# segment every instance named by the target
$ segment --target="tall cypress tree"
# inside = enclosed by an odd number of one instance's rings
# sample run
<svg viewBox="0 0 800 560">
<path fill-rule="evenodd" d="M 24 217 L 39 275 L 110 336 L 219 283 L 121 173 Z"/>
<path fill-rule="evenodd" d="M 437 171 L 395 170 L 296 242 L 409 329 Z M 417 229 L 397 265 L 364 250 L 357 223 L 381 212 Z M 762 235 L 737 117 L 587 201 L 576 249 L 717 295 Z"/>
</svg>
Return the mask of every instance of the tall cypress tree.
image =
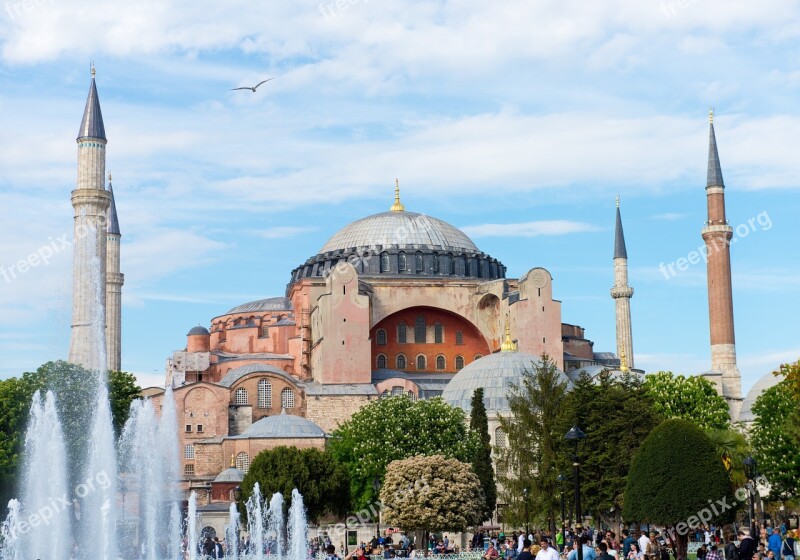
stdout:
<svg viewBox="0 0 800 560">
<path fill-rule="evenodd" d="M 485 498 L 485 506 L 483 510 L 484 519 L 490 519 L 496 507 L 497 493 L 492 463 L 490 437 L 489 433 L 487 412 L 483 401 L 484 393 L 483 388 L 476 388 L 473 394 L 471 404 L 470 429 L 478 435 L 480 443 L 477 447 L 472 462 L 472 467 L 481 483 Z"/>
</svg>

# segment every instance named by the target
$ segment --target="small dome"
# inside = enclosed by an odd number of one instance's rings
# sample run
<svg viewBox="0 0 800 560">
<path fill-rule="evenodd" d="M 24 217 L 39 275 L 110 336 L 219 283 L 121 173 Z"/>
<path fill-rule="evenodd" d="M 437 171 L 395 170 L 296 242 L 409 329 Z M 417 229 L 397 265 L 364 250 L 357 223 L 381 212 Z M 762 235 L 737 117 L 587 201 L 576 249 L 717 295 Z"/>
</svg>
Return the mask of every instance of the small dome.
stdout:
<svg viewBox="0 0 800 560">
<path fill-rule="evenodd" d="M 756 419 L 752 411 L 752 407 L 757 399 L 765 391 L 781 382 L 783 377 L 773 375 L 773 373 L 769 372 L 761 377 L 756 383 L 748 392 L 743 402 L 739 417 L 739 421 L 746 422 L 751 422 Z"/>
<path fill-rule="evenodd" d="M 287 438 L 325 438 L 326 434 L 318 425 L 307 419 L 300 416 L 286 414 L 284 409 L 281 414 L 265 417 L 252 424 L 241 435 L 233 436 L 233 439 L 264 439 Z"/>
<path fill-rule="evenodd" d="M 219 474 L 213 481 L 216 482 L 239 483 L 243 481 L 244 476 L 244 472 L 234 467 L 230 467 Z"/>
<path fill-rule="evenodd" d="M 210 332 L 204 327 L 200 325 L 197 326 L 192 328 L 187 334 L 187 336 L 206 335 L 210 335 Z"/>
<path fill-rule="evenodd" d="M 293 309 L 291 301 L 285 297 L 273 297 L 243 304 L 235 307 L 229 310 L 226 315 L 241 313 L 257 312 L 264 311 L 290 311 Z"/>
<path fill-rule="evenodd" d="M 369 216 L 351 223 L 332 236 L 318 253 L 354 248 L 371 247 L 378 245 L 389 246 L 393 245 L 437 248 L 474 253 L 479 252 L 478 248 L 466 234 L 457 228 L 439 219 L 412 212 L 389 211 Z"/>
<path fill-rule="evenodd" d="M 450 381 L 442 394 L 442 398 L 450 404 L 461 408 L 468 413 L 471 411 L 471 399 L 476 388 L 484 388 L 484 403 L 490 418 L 497 413 L 511 413 L 507 398 L 513 384 L 519 387 L 522 383 L 523 373 L 541 364 L 540 358 L 523 352 L 513 351 L 501 351 L 481 358 L 467 365 Z M 559 372 L 561 379 L 571 390 L 572 382 L 563 372 Z"/>
</svg>

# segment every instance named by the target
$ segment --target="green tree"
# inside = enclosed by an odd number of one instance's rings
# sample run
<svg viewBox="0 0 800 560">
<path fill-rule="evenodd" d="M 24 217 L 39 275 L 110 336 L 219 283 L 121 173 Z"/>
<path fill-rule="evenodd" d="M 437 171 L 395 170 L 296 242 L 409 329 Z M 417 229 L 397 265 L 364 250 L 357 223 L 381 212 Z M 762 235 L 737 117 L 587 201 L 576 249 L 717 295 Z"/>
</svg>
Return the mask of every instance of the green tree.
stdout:
<svg viewBox="0 0 800 560">
<path fill-rule="evenodd" d="M 466 416 L 462 409 L 450 406 L 440 398 L 414 401 L 405 396 L 393 396 L 374 401 L 361 409 L 331 434 L 331 449 L 335 458 L 347 466 L 350 474 L 351 492 L 356 510 L 366 508 L 378 498 L 373 481 L 383 479 L 386 467 L 391 461 L 419 455 L 433 455 L 438 454 L 468 462 L 474 457 L 478 437 L 467 429 Z"/>
<path fill-rule="evenodd" d="M 730 417 L 728 405 L 724 398 L 718 394 L 713 384 L 704 377 L 675 375 L 670 372 L 662 372 L 646 376 L 644 384 L 646 390 L 654 401 L 656 411 L 664 418 L 680 418 L 688 420 L 705 429 L 726 429 L 730 427 Z"/>
<path fill-rule="evenodd" d="M 709 523 L 725 523 L 734 520 L 735 508 L 726 509 L 719 505 L 721 499 L 726 504 L 736 504 L 729 477 L 710 440 L 696 424 L 682 419 L 671 419 L 665 421 L 653 430 L 639 449 L 633 459 L 625 491 L 623 517 L 628 522 L 648 523 L 674 527 L 671 532 L 677 543 L 677 557 L 685 560 L 689 529 Z"/>
<path fill-rule="evenodd" d="M 717 429 L 710 429 L 705 432 L 715 449 L 718 457 L 726 467 L 732 482 L 737 488 L 745 485 L 747 481 L 744 468 L 744 459 L 750 455 L 750 447 L 745 436 L 741 433 L 732 428 L 723 430 Z"/>
<path fill-rule="evenodd" d="M 65 361 L 52 361 L 42 365 L 34 372 L 24 372 L 20 378 L 11 378 L 0 382 L 0 432 L 4 436 L 0 442 L 0 498 L 8 498 L 17 493 L 17 484 L 26 428 L 32 397 L 37 390 L 44 392 L 50 390 L 54 391 L 60 421 L 63 427 L 70 468 L 70 481 L 76 481 L 83 473 L 83 463 L 90 440 L 86 436 L 92 420 L 95 408 L 94 401 L 99 379 L 97 374 Z M 109 396 L 114 426 L 117 434 L 128 418 L 130 404 L 137 396 L 140 390 L 133 375 L 125 372 L 110 372 L 108 376 Z"/>
<path fill-rule="evenodd" d="M 599 375 L 594 381 L 584 374 L 576 382 L 565 403 L 566 422 L 561 430 L 564 434 L 571 425 L 579 426 L 587 435 L 580 448 L 582 479 L 583 508 L 611 527 L 619 524 L 624 493 L 633 456 L 649 434 L 663 419 L 656 413 L 653 401 L 638 378 L 630 375 L 615 377 L 606 372 Z"/>
<path fill-rule="evenodd" d="M 472 461 L 472 468 L 480 481 L 485 499 L 485 506 L 482 511 L 484 520 L 491 518 L 496 506 L 497 494 L 494 471 L 492 463 L 492 454 L 487 413 L 484 403 L 484 388 L 478 388 L 474 391 L 471 403 L 470 428 L 479 438 L 479 444 L 476 448 Z"/>
<path fill-rule="evenodd" d="M 419 456 L 391 462 L 387 467 L 385 480 L 380 492 L 384 521 L 389 524 L 401 526 L 405 531 L 424 531 L 437 530 L 458 532 L 479 524 L 482 519 L 485 500 L 481 487 L 481 483 L 469 464 L 439 455 L 429 456 Z M 427 542 L 427 535 L 423 542 Z"/>
<path fill-rule="evenodd" d="M 532 519 L 547 523 L 551 528 L 555 527 L 557 511 L 560 516 L 558 472 L 567 467 L 567 456 L 564 439 L 565 414 L 568 390 L 568 381 L 547 356 L 543 356 L 540 362 L 531 364 L 531 368 L 523 372 L 520 385 L 512 384 L 507 395 L 511 413 L 510 417 L 498 416 L 500 427 L 506 437 L 507 445 L 497 447 L 498 480 L 502 489 L 501 495 L 509 507 L 506 514 L 509 522 L 520 524 L 527 523 L 526 514 Z M 524 500 L 527 494 L 527 508 Z"/>
<path fill-rule="evenodd" d="M 751 433 L 751 442 L 760 473 L 766 477 L 770 484 L 770 499 L 785 500 L 800 497 L 800 449 L 793 438 L 791 422 L 793 416 L 800 407 L 800 401 L 791 390 L 791 381 L 785 379 L 776 385 L 764 391 L 753 404 L 752 411 L 755 417 Z"/>
<path fill-rule="evenodd" d="M 778 370 L 773 373 L 777 376 L 784 376 L 788 384 L 788 388 L 796 401 L 800 403 L 800 359 L 796 362 L 781 365 Z M 800 407 L 798 407 L 792 412 L 790 420 L 791 431 L 797 444 L 800 445 Z"/>
<path fill-rule="evenodd" d="M 347 469 L 336 461 L 329 452 L 316 449 L 300 449 L 293 447 L 278 447 L 271 450 L 262 451 L 253 460 L 241 486 L 242 496 L 239 507 L 244 515 L 244 504 L 252 494 L 254 485 L 258 482 L 263 497 L 268 501 L 275 492 L 282 493 L 285 499 L 284 506 L 288 512 L 293 488 L 297 489 L 302 496 L 309 520 L 315 523 L 322 515 L 329 514 L 343 516 L 347 514 L 350 504 L 349 483 Z"/>
</svg>

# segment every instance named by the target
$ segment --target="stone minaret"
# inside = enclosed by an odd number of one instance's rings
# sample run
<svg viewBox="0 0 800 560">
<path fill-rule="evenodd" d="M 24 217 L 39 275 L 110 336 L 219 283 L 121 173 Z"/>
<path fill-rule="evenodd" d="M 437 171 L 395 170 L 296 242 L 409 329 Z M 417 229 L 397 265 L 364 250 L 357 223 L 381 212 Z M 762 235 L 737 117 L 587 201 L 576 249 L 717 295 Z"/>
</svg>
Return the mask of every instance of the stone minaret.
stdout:
<svg viewBox="0 0 800 560">
<path fill-rule="evenodd" d="M 106 241 L 107 219 L 111 196 L 104 188 L 106 149 L 107 143 L 95 81 L 95 72 L 92 66 L 92 79 L 78 138 L 78 164 L 77 187 L 72 193 L 71 199 L 74 210 L 73 269 L 73 313 L 69 361 L 94 370 L 104 369 L 107 365 L 105 355 Z"/>
<path fill-rule="evenodd" d="M 124 276 L 120 271 L 120 240 L 121 236 L 110 173 L 108 179 L 108 191 L 110 195 L 110 204 L 108 212 L 107 228 L 106 271 L 106 330 L 107 366 L 109 371 L 120 371 L 121 367 L 121 305 L 122 287 L 124 283 Z"/>
<path fill-rule="evenodd" d="M 625 366 L 629 368 L 634 368 L 634 356 L 632 344 L 632 328 L 631 323 L 630 300 L 634 291 L 628 284 L 627 252 L 625 243 L 618 198 L 617 199 L 615 239 L 614 248 L 614 285 L 611 290 L 611 295 L 615 302 L 616 314 L 616 328 L 617 354 L 621 361 L 621 367 Z"/>
<path fill-rule="evenodd" d="M 710 128 L 707 182 L 706 188 L 708 219 L 701 233 L 707 248 L 707 273 L 712 371 L 721 374 L 721 386 L 717 388 L 728 401 L 732 420 L 736 422 L 742 404 L 741 391 L 741 379 L 736 360 L 730 257 L 730 242 L 734 231 L 728 223 L 725 210 L 724 184 L 716 142 L 712 111 L 709 116 Z"/>
</svg>

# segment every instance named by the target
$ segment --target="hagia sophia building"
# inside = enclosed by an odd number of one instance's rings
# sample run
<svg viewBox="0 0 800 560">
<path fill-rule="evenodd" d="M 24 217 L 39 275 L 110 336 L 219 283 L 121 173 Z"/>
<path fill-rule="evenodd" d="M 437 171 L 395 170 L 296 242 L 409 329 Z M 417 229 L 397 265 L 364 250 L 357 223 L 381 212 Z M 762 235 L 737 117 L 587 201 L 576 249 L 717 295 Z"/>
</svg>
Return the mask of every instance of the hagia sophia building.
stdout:
<svg viewBox="0 0 800 560">
<path fill-rule="evenodd" d="M 405 395 L 415 400 L 440 396 L 468 410 L 473 388 L 484 387 L 490 419 L 507 412 L 506 392 L 532 362 L 549 355 L 569 382 L 583 371 L 593 376 L 604 370 L 645 374 L 635 369 L 630 304 L 633 293 L 627 279 L 627 254 L 618 202 L 613 257 L 617 345 L 615 352 L 597 352 L 581 327 L 562 322 L 561 302 L 554 298 L 554 280 L 546 268 L 534 266 L 520 278 L 509 278 L 499 256 L 485 254 L 464 232 L 441 220 L 405 209 L 396 183 L 393 203 L 387 199 L 388 210 L 359 219 L 338 231 L 312 256 L 291 271 L 285 294 L 239 305 L 187 331 L 185 348 L 167 358 L 166 385 L 173 388 L 178 414 L 184 491 L 197 491 L 202 505 L 225 509 L 251 461 L 260 451 L 283 445 L 324 448 L 329 434 L 364 405 L 385 395 Z M 110 182 L 105 183 L 106 134 L 93 74 L 78 140 L 78 183 L 71 196 L 75 212 L 73 319 L 69 361 L 93 368 L 121 369 L 121 297 L 124 278 L 119 269 L 121 233 Z M 706 374 L 729 401 L 735 420 L 742 404 L 734 341 L 729 248 L 709 253 L 708 265 L 711 324 L 712 368 Z M 724 213 L 724 188 L 712 123 L 707 187 L 709 219 L 702 233 L 708 244 L 731 235 Z M 76 235 L 83 221 L 101 219 L 107 225 L 92 235 Z M 143 392 L 158 408 L 165 389 L 151 388 Z M 503 444 L 494 420 L 490 427 L 493 443 Z M 105 365 L 96 348 L 108 347 Z M 106 330 L 91 327 L 98 316 Z M 95 256 L 103 263 L 101 270 L 91 264 Z"/>
</svg>

